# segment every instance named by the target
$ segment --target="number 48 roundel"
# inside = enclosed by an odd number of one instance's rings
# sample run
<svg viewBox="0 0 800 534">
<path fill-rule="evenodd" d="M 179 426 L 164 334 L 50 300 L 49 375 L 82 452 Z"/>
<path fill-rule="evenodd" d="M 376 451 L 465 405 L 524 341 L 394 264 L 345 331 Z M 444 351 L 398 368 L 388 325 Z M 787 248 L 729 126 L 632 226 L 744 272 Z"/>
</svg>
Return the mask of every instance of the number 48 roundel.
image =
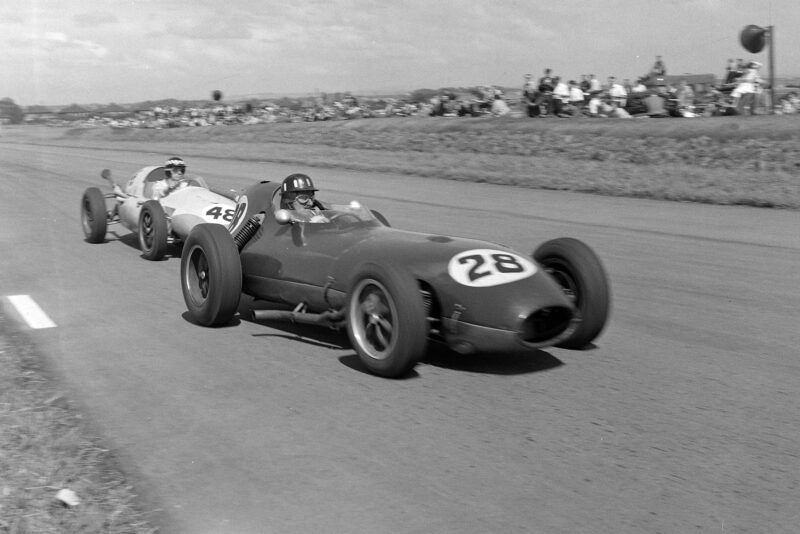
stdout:
<svg viewBox="0 0 800 534">
<path fill-rule="evenodd" d="M 536 265 L 530 260 L 509 251 L 488 249 L 474 249 L 459 253 L 448 262 L 448 273 L 458 283 L 473 287 L 489 287 L 517 281 L 533 275 L 537 269 Z"/>
</svg>

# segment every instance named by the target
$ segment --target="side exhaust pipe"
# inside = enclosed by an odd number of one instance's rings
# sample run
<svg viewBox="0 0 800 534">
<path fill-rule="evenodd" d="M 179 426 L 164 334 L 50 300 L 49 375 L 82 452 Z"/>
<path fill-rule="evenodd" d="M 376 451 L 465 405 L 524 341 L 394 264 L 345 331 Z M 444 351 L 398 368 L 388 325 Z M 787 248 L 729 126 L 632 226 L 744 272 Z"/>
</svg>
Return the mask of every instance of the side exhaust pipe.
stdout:
<svg viewBox="0 0 800 534">
<path fill-rule="evenodd" d="M 252 318 L 256 321 L 280 321 L 304 324 L 327 326 L 332 329 L 336 329 L 342 326 L 345 316 L 344 311 L 327 311 L 319 314 L 284 310 L 252 310 Z"/>
</svg>

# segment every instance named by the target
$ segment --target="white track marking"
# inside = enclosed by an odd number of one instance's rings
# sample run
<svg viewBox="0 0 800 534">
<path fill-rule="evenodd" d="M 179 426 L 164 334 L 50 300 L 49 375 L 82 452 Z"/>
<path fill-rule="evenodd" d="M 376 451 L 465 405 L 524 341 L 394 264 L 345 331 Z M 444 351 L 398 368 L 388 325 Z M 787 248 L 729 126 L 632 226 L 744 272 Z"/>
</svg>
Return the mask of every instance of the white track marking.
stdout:
<svg viewBox="0 0 800 534">
<path fill-rule="evenodd" d="M 57 326 L 29 295 L 14 295 L 7 298 L 29 326 L 34 329 L 51 328 Z"/>
</svg>

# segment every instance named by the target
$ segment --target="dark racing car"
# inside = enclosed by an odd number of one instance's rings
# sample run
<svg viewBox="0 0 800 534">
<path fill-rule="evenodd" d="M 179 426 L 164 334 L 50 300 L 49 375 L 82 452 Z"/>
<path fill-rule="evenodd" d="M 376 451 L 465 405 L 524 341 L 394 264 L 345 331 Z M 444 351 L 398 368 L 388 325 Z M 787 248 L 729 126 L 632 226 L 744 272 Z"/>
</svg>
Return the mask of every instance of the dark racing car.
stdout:
<svg viewBox="0 0 800 534">
<path fill-rule="evenodd" d="M 290 309 L 257 309 L 249 311 L 255 320 L 284 320 L 346 329 L 353 347 L 370 372 L 392 378 L 408 373 L 424 355 L 430 341 L 442 342 L 458 353 L 508 353 L 553 346 L 583 349 L 602 332 L 610 311 L 610 289 L 605 270 L 595 253 L 580 241 L 569 238 L 554 239 L 539 246 L 530 257 L 501 245 L 477 240 L 393 229 L 382 215 L 354 201 L 347 205 L 320 206 L 318 222 L 306 221 L 282 204 L 282 183 L 261 181 L 240 194 L 233 222 L 227 227 L 216 224 L 197 224 L 183 246 L 180 274 L 183 294 L 191 320 L 203 326 L 220 326 L 231 322 L 237 312 L 242 292 L 258 300 L 289 305 Z"/>
</svg>

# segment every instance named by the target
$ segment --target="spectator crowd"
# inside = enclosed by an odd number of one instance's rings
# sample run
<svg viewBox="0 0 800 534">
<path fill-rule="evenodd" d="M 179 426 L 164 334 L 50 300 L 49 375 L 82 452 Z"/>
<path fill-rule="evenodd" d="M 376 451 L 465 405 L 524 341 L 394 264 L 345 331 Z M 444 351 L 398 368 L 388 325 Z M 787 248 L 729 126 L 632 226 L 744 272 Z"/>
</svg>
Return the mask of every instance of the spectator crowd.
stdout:
<svg viewBox="0 0 800 534">
<path fill-rule="evenodd" d="M 89 123 L 103 123 L 115 127 L 159 128 L 335 120 L 363 118 L 420 116 L 462 117 L 501 116 L 511 115 L 533 118 L 575 118 L 702 117 L 755 114 L 758 108 L 771 108 L 774 113 L 791 114 L 800 112 L 800 99 L 797 91 L 786 92 L 773 107 L 765 98 L 765 84 L 760 75 L 761 64 L 755 61 L 728 60 L 721 83 L 716 83 L 716 78 L 697 80 L 697 76 L 669 76 L 663 57 L 657 56 L 649 71 L 634 81 L 609 76 L 602 83 L 595 74 L 581 74 L 579 78 L 567 79 L 545 67 L 542 77 L 535 80 L 531 74 L 526 74 L 520 91 L 508 91 L 498 86 L 483 86 L 466 90 L 416 91 L 406 98 L 357 98 L 347 94 L 335 98 L 317 97 L 277 103 L 215 104 L 195 107 L 156 106 L 122 117 L 98 116 L 87 119 Z"/>
</svg>

